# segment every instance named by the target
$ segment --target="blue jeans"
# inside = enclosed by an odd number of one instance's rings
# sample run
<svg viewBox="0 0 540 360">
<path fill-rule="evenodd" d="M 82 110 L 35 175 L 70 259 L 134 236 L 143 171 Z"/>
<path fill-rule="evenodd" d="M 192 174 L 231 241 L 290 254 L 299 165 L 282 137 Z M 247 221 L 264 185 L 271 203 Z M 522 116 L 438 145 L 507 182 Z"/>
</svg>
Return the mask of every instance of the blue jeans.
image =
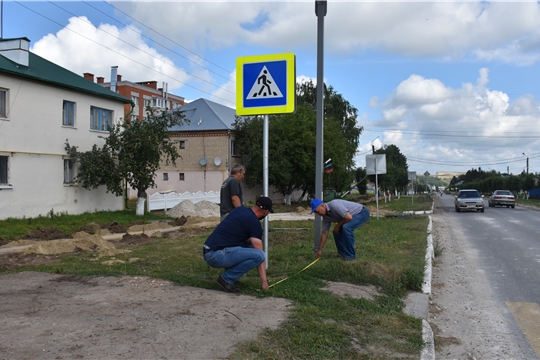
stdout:
<svg viewBox="0 0 540 360">
<path fill-rule="evenodd" d="M 353 216 L 351 221 L 348 222 L 343 225 L 338 233 L 333 233 L 334 238 L 336 246 L 338 253 L 344 257 L 344 259 L 349 260 L 355 259 L 356 255 L 354 245 L 354 230 L 362 225 L 369 220 L 370 216 L 369 210 L 365 206 L 361 212 Z"/>
<path fill-rule="evenodd" d="M 222 274 L 222 278 L 228 283 L 233 284 L 241 276 L 264 262 L 266 257 L 264 251 L 251 248 L 241 247 L 231 247 L 220 250 L 206 253 L 204 256 L 204 260 L 212 267 L 217 268 L 224 268 L 227 270 Z"/>
</svg>

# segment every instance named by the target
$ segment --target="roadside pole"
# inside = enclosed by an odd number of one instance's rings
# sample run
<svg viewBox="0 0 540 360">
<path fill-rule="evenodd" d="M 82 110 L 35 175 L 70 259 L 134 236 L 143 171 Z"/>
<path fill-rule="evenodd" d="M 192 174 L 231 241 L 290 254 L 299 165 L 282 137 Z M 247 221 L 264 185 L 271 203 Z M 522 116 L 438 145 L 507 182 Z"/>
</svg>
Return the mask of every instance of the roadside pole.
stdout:
<svg viewBox="0 0 540 360">
<path fill-rule="evenodd" d="M 316 157 L 315 192 L 315 197 L 323 201 L 323 178 L 324 132 L 324 55 L 324 18 L 327 12 L 327 1 L 315 1 L 315 12 L 318 20 L 317 31 L 317 93 L 316 116 Z M 314 242 L 313 251 L 317 252 L 320 245 L 320 239 L 322 227 L 320 216 L 315 216 L 314 231 Z"/>
</svg>

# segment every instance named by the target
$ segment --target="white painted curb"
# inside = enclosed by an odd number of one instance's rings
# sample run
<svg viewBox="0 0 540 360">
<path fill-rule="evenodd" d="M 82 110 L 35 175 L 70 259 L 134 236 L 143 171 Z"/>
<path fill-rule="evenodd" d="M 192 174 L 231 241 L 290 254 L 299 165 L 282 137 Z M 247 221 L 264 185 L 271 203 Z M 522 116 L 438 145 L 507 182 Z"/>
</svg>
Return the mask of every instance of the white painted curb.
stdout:
<svg viewBox="0 0 540 360">
<path fill-rule="evenodd" d="M 432 233 L 432 217 L 430 214 L 427 232 L 428 232 L 427 241 L 427 246 L 425 258 L 426 262 L 422 292 L 426 294 L 431 294 L 432 265 L 432 261 L 434 258 L 434 251 Z M 421 354 L 420 360 L 435 360 L 434 339 L 433 332 L 428 322 L 424 318 L 422 321 L 422 337 L 425 344 Z M 428 319 L 429 317 L 429 302 L 428 304 Z"/>
</svg>

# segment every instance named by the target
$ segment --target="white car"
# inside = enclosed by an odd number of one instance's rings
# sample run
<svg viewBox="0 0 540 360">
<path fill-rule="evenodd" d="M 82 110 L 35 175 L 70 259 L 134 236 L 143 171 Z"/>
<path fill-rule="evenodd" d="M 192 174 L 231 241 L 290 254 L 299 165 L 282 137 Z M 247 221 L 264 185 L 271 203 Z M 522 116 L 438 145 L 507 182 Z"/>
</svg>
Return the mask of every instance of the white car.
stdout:
<svg viewBox="0 0 540 360">
<path fill-rule="evenodd" d="M 455 198 L 455 211 L 459 212 L 463 210 L 472 210 L 477 211 L 484 212 L 484 203 L 483 196 L 477 190 L 473 189 L 464 189 L 459 191 Z"/>
<path fill-rule="evenodd" d="M 514 196 L 511 191 L 507 190 L 497 190 L 489 197 L 488 202 L 488 206 L 491 207 L 495 207 L 496 205 L 510 207 L 515 208 L 515 205 L 516 201 Z"/>
</svg>

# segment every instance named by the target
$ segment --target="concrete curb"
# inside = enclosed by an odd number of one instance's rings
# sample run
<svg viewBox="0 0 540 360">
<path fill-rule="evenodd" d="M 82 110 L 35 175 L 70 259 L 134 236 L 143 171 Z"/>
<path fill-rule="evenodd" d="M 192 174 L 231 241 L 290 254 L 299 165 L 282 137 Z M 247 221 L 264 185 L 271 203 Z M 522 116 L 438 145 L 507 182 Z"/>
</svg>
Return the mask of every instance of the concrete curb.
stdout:
<svg viewBox="0 0 540 360">
<path fill-rule="evenodd" d="M 422 350 L 420 360 L 435 360 L 434 337 L 433 332 L 428 322 L 429 316 L 429 297 L 431 293 L 432 267 L 432 261 L 434 258 L 434 251 L 432 233 L 432 217 L 430 214 L 427 230 L 427 245 L 425 257 L 425 264 L 424 277 L 422 287 L 422 292 L 415 292 L 408 295 L 405 300 L 405 304 L 404 313 L 417 318 L 422 319 L 422 338 L 425 344 Z"/>
<path fill-rule="evenodd" d="M 540 211 L 540 207 L 529 205 L 525 205 L 516 203 L 516 206 L 526 208 L 531 210 Z"/>
<path fill-rule="evenodd" d="M 421 360 L 435 360 L 434 337 L 433 332 L 428 322 L 429 314 L 429 296 L 431 293 L 432 265 L 432 261 L 434 258 L 434 251 L 432 233 L 432 217 L 430 214 L 427 232 L 428 232 L 426 256 L 426 265 L 424 277 L 424 282 L 422 288 L 423 293 L 427 295 L 425 300 L 425 311 L 426 317 L 422 321 L 423 326 L 422 333 L 423 340 L 425 344 L 421 354 Z"/>
</svg>

